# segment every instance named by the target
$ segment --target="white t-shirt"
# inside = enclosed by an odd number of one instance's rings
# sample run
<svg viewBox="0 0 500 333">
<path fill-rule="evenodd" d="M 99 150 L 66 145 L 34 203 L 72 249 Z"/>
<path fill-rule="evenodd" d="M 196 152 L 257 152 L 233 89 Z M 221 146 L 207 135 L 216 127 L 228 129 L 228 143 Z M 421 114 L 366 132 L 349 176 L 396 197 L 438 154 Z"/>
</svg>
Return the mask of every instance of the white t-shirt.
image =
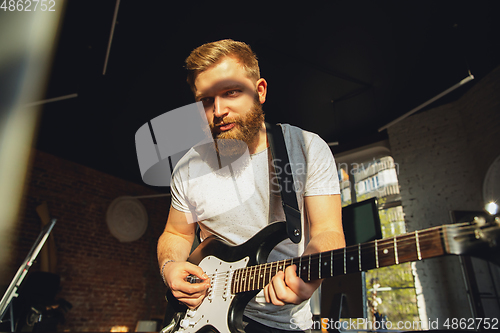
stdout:
<svg viewBox="0 0 500 333">
<path fill-rule="evenodd" d="M 269 148 L 251 156 L 247 153 L 234 160 L 218 159 L 214 151 L 206 146 L 193 147 L 177 164 L 174 170 L 171 183 L 172 205 L 177 210 L 191 214 L 200 227 L 202 239 L 214 234 L 232 245 L 238 245 L 249 239 L 270 223 L 285 220 L 279 188 L 270 167 L 272 158 Z M 318 135 L 284 123 L 282 127 L 295 185 L 298 204 L 301 211 L 303 235 L 300 244 L 295 244 L 288 238 L 279 244 L 269 255 L 268 262 L 300 256 L 303 252 L 309 237 L 308 223 L 303 210 L 303 196 L 340 194 L 337 171 L 334 159 L 329 147 Z M 248 305 L 245 310 L 245 315 L 268 326 L 288 330 L 295 328 L 308 329 L 312 324 L 309 300 L 297 305 L 275 306 L 266 302 L 262 290 Z M 282 184 L 283 190 L 291 190 L 291 184 Z"/>
</svg>

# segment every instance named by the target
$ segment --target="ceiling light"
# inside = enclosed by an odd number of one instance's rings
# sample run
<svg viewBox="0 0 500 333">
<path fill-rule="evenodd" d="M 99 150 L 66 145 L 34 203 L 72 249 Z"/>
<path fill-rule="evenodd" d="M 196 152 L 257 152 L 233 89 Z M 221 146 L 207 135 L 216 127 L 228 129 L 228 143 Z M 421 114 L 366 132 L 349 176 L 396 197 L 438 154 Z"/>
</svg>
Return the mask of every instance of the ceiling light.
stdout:
<svg viewBox="0 0 500 333">
<path fill-rule="evenodd" d="M 490 214 L 492 215 L 496 215 L 498 211 L 498 205 L 494 202 L 489 202 L 485 207 L 486 211 Z"/>
</svg>

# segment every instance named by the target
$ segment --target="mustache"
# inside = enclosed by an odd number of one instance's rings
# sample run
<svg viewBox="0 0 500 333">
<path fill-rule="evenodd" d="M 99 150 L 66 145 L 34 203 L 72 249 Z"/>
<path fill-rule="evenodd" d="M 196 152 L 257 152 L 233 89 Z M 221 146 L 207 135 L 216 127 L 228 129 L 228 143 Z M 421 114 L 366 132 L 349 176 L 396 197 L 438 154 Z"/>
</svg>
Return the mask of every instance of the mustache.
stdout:
<svg viewBox="0 0 500 333">
<path fill-rule="evenodd" d="M 222 119 L 217 119 L 219 120 L 214 119 L 213 123 L 210 123 L 209 125 L 210 129 L 214 134 L 214 130 L 218 127 L 233 123 L 241 125 L 243 124 L 243 122 L 241 118 L 235 117 L 227 118 L 229 117 L 225 117 Z"/>
<path fill-rule="evenodd" d="M 217 119 L 214 119 L 213 126 L 221 126 L 226 125 L 232 123 L 238 123 L 240 120 L 237 118 L 232 118 L 234 117 L 228 118 L 229 117 L 224 117 L 224 118 L 216 120 Z"/>
</svg>

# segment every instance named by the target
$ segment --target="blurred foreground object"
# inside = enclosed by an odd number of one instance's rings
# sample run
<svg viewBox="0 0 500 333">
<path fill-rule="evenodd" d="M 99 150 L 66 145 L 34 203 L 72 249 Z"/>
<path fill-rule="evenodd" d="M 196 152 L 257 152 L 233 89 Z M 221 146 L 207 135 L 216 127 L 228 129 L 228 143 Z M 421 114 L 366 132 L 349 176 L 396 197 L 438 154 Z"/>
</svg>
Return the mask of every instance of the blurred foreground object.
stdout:
<svg viewBox="0 0 500 333">
<path fill-rule="evenodd" d="M 0 164 L 0 240 L 1 247 L 0 254 L 0 281 L 11 278 L 5 268 L 11 254 L 14 238 L 13 232 L 18 216 L 25 183 L 26 174 L 29 167 L 32 144 L 35 137 L 39 118 L 39 106 L 30 107 L 26 106 L 43 98 L 49 71 L 52 63 L 54 47 L 61 18 L 65 8 L 65 1 L 57 1 L 51 9 L 40 7 L 36 10 L 28 11 L 22 6 L 10 6 L 0 9 Z"/>
</svg>

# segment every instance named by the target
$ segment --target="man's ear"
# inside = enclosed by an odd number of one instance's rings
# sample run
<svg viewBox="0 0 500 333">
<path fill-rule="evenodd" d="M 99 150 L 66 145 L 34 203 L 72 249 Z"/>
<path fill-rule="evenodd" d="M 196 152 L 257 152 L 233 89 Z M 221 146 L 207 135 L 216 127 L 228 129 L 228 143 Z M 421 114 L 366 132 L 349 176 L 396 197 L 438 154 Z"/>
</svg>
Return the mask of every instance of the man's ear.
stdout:
<svg viewBox="0 0 500 333">
<path fill-rule="evenodd" d="M 261 78 L 256 82 L 256 90 L 259 97 L 259 100 L 262 105 L 264 103 L 266 99 L 267 89 L 267 82 L 265 79 Z"/>
</svg>

